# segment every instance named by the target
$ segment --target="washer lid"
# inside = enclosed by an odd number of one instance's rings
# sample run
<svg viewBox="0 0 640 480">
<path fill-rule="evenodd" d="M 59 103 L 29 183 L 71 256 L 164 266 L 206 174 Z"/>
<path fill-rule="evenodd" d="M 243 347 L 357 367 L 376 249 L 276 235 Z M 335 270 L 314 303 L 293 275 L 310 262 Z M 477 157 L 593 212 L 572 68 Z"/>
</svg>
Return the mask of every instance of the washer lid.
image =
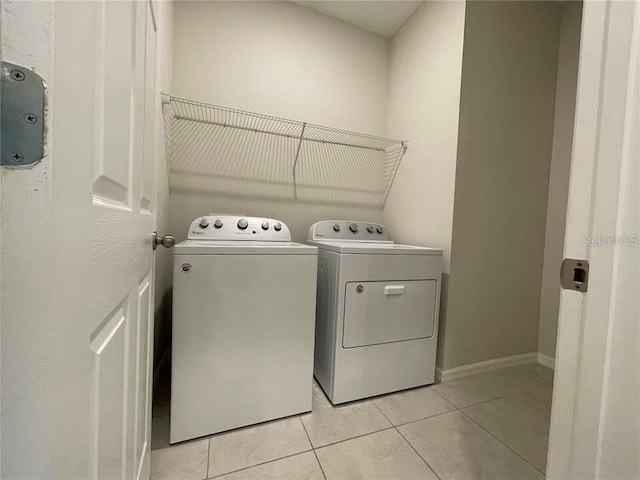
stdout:
<svg viewBox="0 0 640 480">
<path fill-rule="evenodd" d="M 317 246 L 318 248 L 331 251 L 342 254 L 372 254 L 387 255 L 391 254 L 408 255 L 442 255 L 442 249 L 387 243 L 357 242 L 350 241 L 348 242 L 317 241 L 315 242 L 307 242 L 311 245 Z"/>
<path fill-rule="evenodd" d="M 290 242 L 258 241 L 222 241 L 200 240 L 186 240 L 174 246 L 174 254 L 204 255 L 317 255 L 317 248 L 313 246 Z"/>
</svg>

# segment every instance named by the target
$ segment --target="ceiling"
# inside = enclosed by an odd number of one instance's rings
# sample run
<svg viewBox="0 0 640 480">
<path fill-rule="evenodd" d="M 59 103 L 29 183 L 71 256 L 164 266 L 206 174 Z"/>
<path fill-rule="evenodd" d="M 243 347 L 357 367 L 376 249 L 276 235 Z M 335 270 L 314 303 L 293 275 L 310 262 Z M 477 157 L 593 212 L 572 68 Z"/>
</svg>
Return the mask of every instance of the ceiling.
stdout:
<svg viewBox="0 0 640 480">
<path fill-rule="evenodd" d="M 392 37 L 413 13 L 423 2 L 410 0 L 387 1 L 383 0 L 377 1 L 353 1 L 348 0 L 336 1 L 304 1 L 292 0 L 297 4 L 326 15 L 346 22 L 368 31 L 388 37 Z"/>
</svg>

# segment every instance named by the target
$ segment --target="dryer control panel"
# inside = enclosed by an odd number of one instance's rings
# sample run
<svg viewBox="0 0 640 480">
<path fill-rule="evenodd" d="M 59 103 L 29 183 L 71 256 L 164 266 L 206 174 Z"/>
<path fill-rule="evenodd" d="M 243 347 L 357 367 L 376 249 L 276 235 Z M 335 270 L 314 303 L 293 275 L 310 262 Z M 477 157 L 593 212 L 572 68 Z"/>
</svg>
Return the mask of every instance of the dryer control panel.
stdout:
<svg viewBox="0 0 640 480">
<path fill-rule="evenodd" d="M 324 220 L 315 223 L 310 228 L 308 234 L 307 241 L 317 241 L 317 240 L 370 242 L 383 243 L 394 243 L 392 234 L 384 225 L 367 222 L 357 221 L 333 220 Z"/>
<path fill-rule="evenodd" d="M 290 232 L 286 224 L 276 219 L 231 215 L 209 215 L 196 218 L 191 224 L 188 233 L 188 240 L 244 241 L 282 241 L 291 242 Z"/>
</svg>

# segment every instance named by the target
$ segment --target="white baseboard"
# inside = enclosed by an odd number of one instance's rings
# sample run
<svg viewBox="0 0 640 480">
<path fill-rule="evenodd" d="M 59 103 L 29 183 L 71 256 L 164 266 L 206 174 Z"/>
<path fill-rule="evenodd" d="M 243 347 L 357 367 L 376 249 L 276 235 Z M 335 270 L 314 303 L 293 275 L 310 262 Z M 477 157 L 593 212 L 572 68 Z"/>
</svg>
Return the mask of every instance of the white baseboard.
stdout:
<svg viewBox="0 0 640 480">
<path fill-rule="evenodd" d="M 527 364 L 537 363 L 539 360 L 539 354 L 535 352 L 506 357 L 504 357 L 476 363 L 457 367 L 445 370 L 436 367 L 436 382 L 446 381 L 464 377 L 471 375 L 488 372 L 508 367 Z"/>
<path fill-rule="evenodd" d="M 555 364 L 555 358 L 551 357 L 548 356 L 538 352 L 537 357 L 537 363 L 543 366 L 551 369 L 554 370 Z"/>
</svg>

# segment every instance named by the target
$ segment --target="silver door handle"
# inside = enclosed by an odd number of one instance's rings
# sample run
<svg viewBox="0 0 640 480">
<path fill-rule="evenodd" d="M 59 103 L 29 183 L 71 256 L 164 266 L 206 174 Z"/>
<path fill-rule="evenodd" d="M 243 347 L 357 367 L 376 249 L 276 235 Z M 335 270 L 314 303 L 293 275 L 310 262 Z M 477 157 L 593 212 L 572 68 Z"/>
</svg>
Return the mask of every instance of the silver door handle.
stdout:
<svg viewBox="0 0 640 480">
<path fill-rule="evenodd" d="M 159 236 L 156 230 L 155 232 L 154 230 L 153 235 L 152 246 L 155 251 L 160 244 L 166 248 L 172 248 L 175 244 L 175 238 L 170 235 Z"/>
</svg>

